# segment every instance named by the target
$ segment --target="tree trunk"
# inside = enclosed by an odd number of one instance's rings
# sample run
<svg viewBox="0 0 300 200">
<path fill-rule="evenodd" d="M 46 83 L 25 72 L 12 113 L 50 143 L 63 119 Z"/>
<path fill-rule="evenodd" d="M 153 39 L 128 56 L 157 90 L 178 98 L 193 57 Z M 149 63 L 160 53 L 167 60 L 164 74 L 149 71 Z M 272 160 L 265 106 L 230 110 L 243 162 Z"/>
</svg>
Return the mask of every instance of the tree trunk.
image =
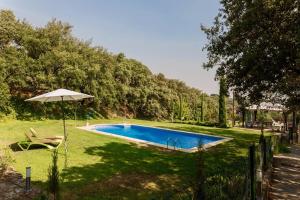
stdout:
<svg viewBox="0 0 300 200">
<path fill-rule="evenodd" d="M 284 133 L 286 131 L 288 131 L 288 113 L 284 112 L 283 111 L 284 125 L 284 131 L 283 129 Z"/>
<path fill-rule="evenodd" d="M 179 104 L 180 107 L 179 108 L 179 117 L 181 122 L 182 118 L 182 96 L 180 93 L 179 99 L 180 103 L 179 101 L 180 106 Z"/>
<path fill-rule="evenodd" d="M 201 106 L 201 122 L 205 121 L 204 120 L 204 106 L 203 108 L 204 104 L 204 93 L 202 93 Z"/>
<path fill-rule="evenodd" d="M 235 97 L 234 99 L 235 94 L 233 90 L 233 100 L 232 113 L 232 127 L 236 126 L 235 125 Z"/>
<path fill-rule="evenodd" d="M 242 126 L 244 129 L 245 125 L 245 110 L 243 108 L 242 113 Z"/>
<path fill-rule="evenodd" d="M 297 133 L 297 129 L 296 116 L 296 111 L 293 111 L 292 114 L 292 132 L 293 136 L 297 136 L 296 137 L 296 141 L 298 141 Z M 294 141 L 294 137 L 293 138 Z"/>
</svg>

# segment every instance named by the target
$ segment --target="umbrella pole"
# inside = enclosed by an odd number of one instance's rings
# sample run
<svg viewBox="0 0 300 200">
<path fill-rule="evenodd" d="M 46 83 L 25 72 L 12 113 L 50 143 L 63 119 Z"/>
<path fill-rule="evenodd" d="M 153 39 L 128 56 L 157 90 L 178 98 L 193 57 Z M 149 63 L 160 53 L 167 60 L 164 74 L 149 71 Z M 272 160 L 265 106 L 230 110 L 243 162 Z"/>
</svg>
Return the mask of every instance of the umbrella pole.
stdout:
<svg viewBox="0 0 300 200">
<path fill-rule="evenodd" d="M 64 151 L 65 155 L 65 169 L 67 166 L 67 138 L 66 129 L 65 120 L 65 116 L 63 104 L 64 100 L 63 102 L 63 96 L 60 98 L 62 98 L 61 105 L 62 112 L 63 116 L 63 120 L 64 134 L 64 147 L 65 153 Z"/>
</svg>

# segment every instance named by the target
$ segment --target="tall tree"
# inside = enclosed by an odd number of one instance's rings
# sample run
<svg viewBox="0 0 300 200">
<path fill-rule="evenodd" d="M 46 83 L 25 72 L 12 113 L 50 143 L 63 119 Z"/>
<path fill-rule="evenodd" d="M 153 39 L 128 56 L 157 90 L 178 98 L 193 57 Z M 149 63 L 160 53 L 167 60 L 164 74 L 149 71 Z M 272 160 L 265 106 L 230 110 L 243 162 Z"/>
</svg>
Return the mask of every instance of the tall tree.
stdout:
<svg viewBox="0 0 300 200">
<path fill-rule="evenodd" d="M 300 88 L 296 86 L 300 78 L 300 67 L 296 65 L 297 55 L 299 53 L 300 41 L 299 35 L 300 25 L 299 9 L 300 5 L 300 1 L 296 0 L 256 0 L 252 1 L 246 0 L 221 0 L 222 8 L 215 19 L 214 25 L 210 28 L 202 27 L 202 30 L 207 34 L 208 44 L 204 47 L 208 52 L 209 61 L 203 65 L 207 68 L 218 66 L 218 75 L 225 75 L 229 86 L 234 87 L 237 92 L 245 94 L 249 97 L 250 102 L 256 103 L 263 99 L 267 99 L 271 93 L 287 97 L 281 100 L 289 106 L 295 106 L 299 109 L 300 94 Z"/>
<path fill-rule="evenodd" d="M 168 79 L 162 74 L 154 74 L 142 63 L 136 60 L 128 58 L 122 53 L 116 54 L 111 53 L 102 47 L 95 46 L 89 41 L 84 41 L 72 35 L 72 25 L 54 19 L 48 22 L 45 26 L 35 27 L 24 21 L 18 20 L 11 11 L 0 10 L 0 117 L 15 113 L 17 118 L 39 118 L 43 117 L 54 118 L 60 115 L 60 110 L 57 104 L 36 105 L 25 103 L 24 99 L 62 87 L 93 95 L 95 98 L 91 101 L 83 101 L 76 112 L 79 118 L 85 118 L 88 110 L 90 116 L 101 117 L 127 116 L 148 119 L 169 119 L 172 113 L 178 118 L 179 112 L 178 97 L 182 95 L 181 118 L 195 120 L 199 117 L 197 112 L 198 102 L 202 94 L 200 90 L 187 86 L 183 81 Z M 204 105 L 206 111 L 204 115 L 206 120 L 217 121 L 217 97 L 207 96 Z M 64 107 L 68 117 L 73 118 L 74 110 L 77 104 L 69 104 Z M 175 99 L 178 103 L 172 105 Z"/>
<path fill-rule="evenodd" d="M 181 93 L 179 96 L 179 119 L 182 120 L 183 116 L 183 101 Z"/>
<path fill-rule="evenodd" d="M 233 90 L 232 96 L 233 94 L 232 99 L 232 127 L 236 126 L 235 125 L 235 93 Z"/>
<path fill-rule="evenodd" d="M 226 103 L 227 89 L 224 77 L 221 77 L 219 82 L 220 86 L 219 91 L 219 126 L 222 127 L 227 127 L 226 107 Z"/>
<path fill-rule="evenodd" d="M 200 106 L 201 110 L 200 121 L 203 122 L 204 120 L 204 93 L 202 93 L 201 98 L 201 108 Z"/>
</svg>

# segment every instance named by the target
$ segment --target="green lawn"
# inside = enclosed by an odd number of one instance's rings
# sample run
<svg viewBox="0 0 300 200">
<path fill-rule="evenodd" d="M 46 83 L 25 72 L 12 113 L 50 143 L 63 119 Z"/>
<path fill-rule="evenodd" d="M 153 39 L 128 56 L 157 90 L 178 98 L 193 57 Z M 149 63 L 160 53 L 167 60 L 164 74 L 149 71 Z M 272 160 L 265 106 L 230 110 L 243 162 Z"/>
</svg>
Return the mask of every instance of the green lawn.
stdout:
<svg viewBox="0 0 300 200">
<path fill-rule="evenodd" d="M 100 135 L 75 128 L 75 122 L 70 119 L 67 123 L 67 129 L 69 136 L 69 167 L 61 172 L 62 179 L 62 195 L 64 199 L 100 199 L 100 195 L 103 199 L 112 198 L 123 197 L 123 199 L 156 199 L 163 194 L 171 193 L 176 190 L 179 190 L 190 184 L 195 174 L 195 154 L 172 151 L 168 151 L 153 147 L 148 147 L 135 144 L 118 138 Z M 260 131 L 235 128 L 227 129 L 213 128 L 163 122 L 157 122 L 137 120 L 127 120 L 128 123 L 132 123 L 156 126 L 231 137 L 235 139 L 210 149 L 206 154 L 206 173 L 210 175 L 220 171 L 229 172 L 237 170 L 238 163 L 243 162 L 247 152 L 247 147 L 253 142 L 258 140 Z M 56 120 L 48 120 L 46 121 L 14 121 L 0 122 L 0 147 L 4 147 L 20 140 L 24 139 L 24 133 L 31 127 L 37 130 L 41 136 L 63 135 L 62 121 Z M 32 181 L 36 184 L 40 185 L 44 188 L 47 177 L 47 172 L 51 159 L 51 151 L 44 149 L 36 149 L 25 152 L 21 151 L 15 151 L 11 154 L 15 159 L 14 168 L 24 175 L 26 166 L 32 166 Z M 113 120 L 92 120 L 89 124 L 124 122 L 120 119 Z M 62 169 L 64 163 L 63 154 L 63 147 L 60 148 L 59 165 Z M 85 121 L 77 121 L 77 125 L 84 125 Z"/>
</svg>

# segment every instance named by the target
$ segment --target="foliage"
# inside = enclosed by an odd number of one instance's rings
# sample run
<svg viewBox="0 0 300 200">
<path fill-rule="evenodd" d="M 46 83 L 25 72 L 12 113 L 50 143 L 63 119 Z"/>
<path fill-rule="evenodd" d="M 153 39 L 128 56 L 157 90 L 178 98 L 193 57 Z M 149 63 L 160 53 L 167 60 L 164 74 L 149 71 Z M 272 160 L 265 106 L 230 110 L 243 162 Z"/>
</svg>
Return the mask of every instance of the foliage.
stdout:
<svg viewBox="0 0 300 200">
<path fill-rule="evenodd" d="M 218 127 L 219 123 L 217 122 L 213 122 L 209 121 L 207 122 L 203 121 L 205 122 L 193 121 L 173 121 L 173 123 L 189 124 L 192 125 L 204 126 L 211 127 Z"/>
<path fill-rule="evenodd" d="M 204 47 L 208 52 L 209 61 L 203 67 L 210 68 L 218 65 L 218 75 L 221 76 L 225 75 L 229 86 L 234 88 L 235 92 L 248 96 L 251 103 L 256 103 L 263 99 L 272 99 L 278 96 L 281 103 L 285 103 L 289 108 L 299 109 L 299 105 L 300 93 L 299 89 L 300 67 L 299 63 L 300 33 L 299 0 L 258 0 L 254 1 L 244 0 L 221 0 L 222 7 L 215 19 L 213 26 L 209 28 L 202 26 L 202 30 L 206 33 L 208 40 L 208 44 Z"/>
<path fill-rule="evenodd" d="M 150 119 L 170 119 L 173 114 L 176 119 L 180 119 L 180 113 L 185 120 L 190 119 L 196 120 L 198 116 L 196 112 L 202 92 L 194 88 L 189 87 L 181 81 L 168 79 L 162 74 L 153 74 L 145 65 L 134 59 L 126 58 L 123 53 L 113 54 L 101 47 L 93 46 L 90 42 L 81 40 L 73 36 L 71 25 L 54 19 L 42 27 L 34 27 L 27 22 L 18 20 L 11 11 L 1 10 L 0 15 L 0 112 L 4 116 L 15 110 L 18 119 L 45 118 L 60 118 L 61 111 L 58 103 L 48 103 L 42 104 L 23 101 L 27 98 L 59 88 L 65 88 L 93 95 L 95 99 L 81 102 L 69 102 L 65 104 L 65 110 L 68 118 L 73 118 L 75 109 L 78 117 L 84 119 L 88 108 L 92 116 L 98 116 L 109 117 L 113 116 L 132 117 Z M 215 120 L 215 103 L 216 99 L 208 97 L 205 93 L 206 99 L 206 120 Z M 182 97 L 182 108 L 179 101 Z M 178 111 L 181 106 L 181 112 Z"/>
<path fill-rule="evenodd" d="M 201 110 L 200 117 L 200 121 L 203 122 L 204 120 L 204 94 L 202 94 L 201 99 L 201 108 L 200 106 Z"/>
<path fill-rule="evenodd" d="M 50 194 L 51 195 L 52 195 L 54 200 L 58 200 L 60 196 L 60 190 L 59 177 L 60 177 L 57 163 L 58 157 L 58 153 L 55 149 L 52 154 L 52 164 L 49 168 L 48 173 L 48 190 Z"/>
<path fill-rule="evenodd" d="M 220 79 L 219 100 L 219 126 L 224 128 L 227 127 L 226 106 L 226 102 L 227 90 L 225 80 L 222 76 Z"/>
<path fill-rule="evenodd" d="M 216 200 L 238 199 L 244 199 L 246 195 L 245 189 L 246 187 L 246 176 L 244 175 L 231 175 L 217 174 L 213 176 L 206 180 L 207 199 Z"/>
<path fill-rule="evenodd" d="M 15 161 L 10 152 L 8 148 L 6 147 L 2 149 L 0 147 L 0 177 L 2 173 L 4 171 L 15 162 Z"/>
</svg>

